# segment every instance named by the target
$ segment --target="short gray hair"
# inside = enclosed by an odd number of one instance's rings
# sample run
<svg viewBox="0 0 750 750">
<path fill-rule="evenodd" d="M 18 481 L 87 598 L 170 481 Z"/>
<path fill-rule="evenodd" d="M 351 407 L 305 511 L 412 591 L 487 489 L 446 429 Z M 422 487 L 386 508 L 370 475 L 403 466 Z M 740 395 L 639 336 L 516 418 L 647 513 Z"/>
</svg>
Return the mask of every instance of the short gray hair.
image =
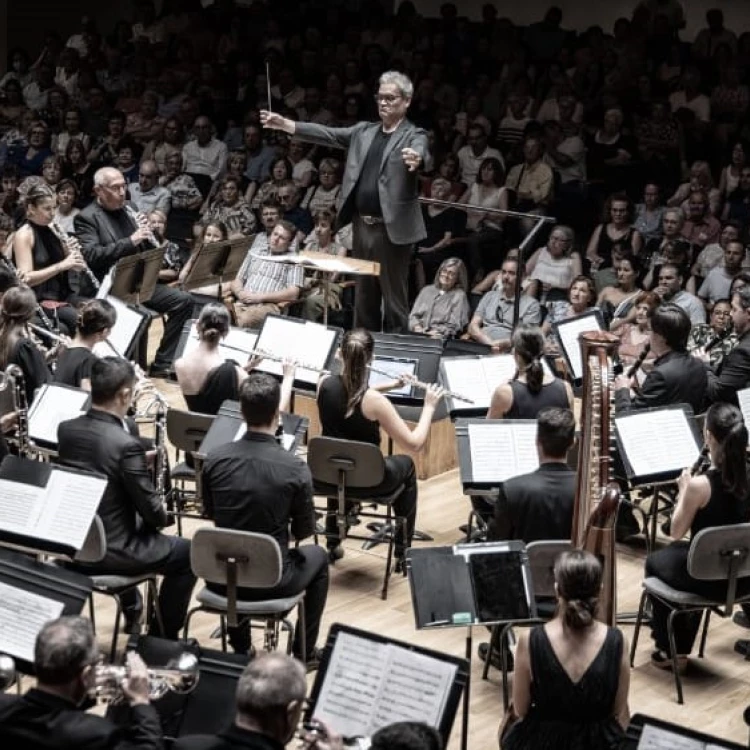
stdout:
<svg viewBox="0 0 750 750">
<path fill-rule="evenodd" d="M 74 616 L 66 616 L 46 623 L 39 632 L 36 639 L 34 657 L 36 674 L 40 683 L 51 685 L 61 685 L 69 682 L 79 675 L 84 668 L 95 663 L 98 658 L 98 649 L 94 636 L 90 621 L 84 617 Z"/>
<path fill-rule="evenodd" d="M 96 187 L 107 186 L 111 178 L 121 176 L 120 170 L 109 166 L 98 168 L 94 175 L 94 184 Z"/>
<path fill-rule="evenodd" d="M 680 207 L 673 207 L 664 209 L 663 218 L 670 214 L 676 216 L 680 226 L 684 225 L 685 221 L 685 215 L 683 211 Z"/>
<path fill-rule="evenodd" d="M 414 92 L 414 87 L 412 81 L 404 74 L 398 71 L 391 70 L 383 73 L 379 79 L 379 85 L 395 85 L 399 90 L 402 96 L 406 99 L 411 99 Z"/>
<path fill-rule="evenodd" d="M 290 703 L 297 701 L 301 703 L 304 699 L 307 691 L 305 669 L 299 661 L 285 654 L 277 652 L 262 653 L 251 661 L 243 672 L 237 684 L 236 695 L 237 710 L 240 715 L 253 718 L 263 726 L 271 726 L 274 721 L 274 715 L 285 714 Z"/>
</svg>

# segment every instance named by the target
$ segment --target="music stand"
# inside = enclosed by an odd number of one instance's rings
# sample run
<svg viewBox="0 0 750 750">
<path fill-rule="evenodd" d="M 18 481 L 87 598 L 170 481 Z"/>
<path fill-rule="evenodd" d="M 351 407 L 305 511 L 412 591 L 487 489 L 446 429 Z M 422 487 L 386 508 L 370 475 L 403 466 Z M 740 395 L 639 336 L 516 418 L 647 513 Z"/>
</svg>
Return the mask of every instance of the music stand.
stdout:
<svg viewBox="0 0 750 750">
<path fill-rule="evenodd" d="M 234 361 L 242 367 L 253 355 L 259 331 L 231 326 L 228 335 L 218 344 L 218 350 L 225 360 Z M 197 319 L 193 319 L 183 325 L 175 356 L 175 361 L 194 349 L 198 347 L 199 339 L 197 328 Z"/>
<path fill-rule="evenodd" d="M 206 244 L 201 246 L 193 259 L 191 267 L 182 286 L 183 290 L 189 291 L 217 283 L 218 276 L 218 290 L 217 299 L 221 301 L 223 297 L 222 286 L 226 279 L 231 283 L 237 276 L 255 239 L 256 235 L 231 240 Z"/>
<path fill-rule="evenodd" d="M 466 658 L 469 663 L 464 694 L 461 748 L 466 750 L 468 746 L 468 728 L 470 693 L 470 680 L 474 625 L 496 625 L 537 620 L 537 614 L 528 556 L 523 542 L 515 540 L 480 544 L 457 545 L 452 547 L 411 548 L 406 551 L 406 565 L 410 584 L 415 623 L 417 630 L 462 627 L 466 628 Z"/>
<path fill-rule="evenodd" d="M 29 438 L 34 450 L 57 456 L 58 447 L 57 430 L 61 422 L 75 418 L 88 411 L 91 403 L 91 397 L 88 391 L 59 383 L 45 383 L 36 391 L 34 399 L 29 409 L 28 420 Z"/>
<path fill-rule="evenodd" d="M 164 254 L 164 245 L 122 258 L 116 262 L 112 285 L 109 294 L 129 304 L 142 305 L 150 300 L 157 285 Z"/>
<path fill-rule="evenodd" d="M 572 380 L 578 389 L 583 383 L 583 365 L 579 340 L 580 334 L 592 331 L 605 331 L 606 329 L 601 311 L 597 307 L 573 317 L 553 323 L 552 328 Z"/>
<path fill-rule="evenodd" d="M 6 653 L 15 659 L 17 670 L 24 674 L 34 675 L 34 645 L 37 634 L 46 621 L 65 615 L 79 615 L 91 593 L 92 583 L 88 576 L 57 566 L 40 562 L 29 557 L 6 549 L 0 549 L 0 653 Z"/>
<path fill-rule="evenodd" d="M 712 748 L 712 750 L 747 750 L 746 746 L 716 737 L 716 736 L 690 729 L 682 725 L 665 721 L 652 716 L 636 713 L 631 718 L 624 737 L 619 746 L 620 750 L 636 750 L 641 746 L 656 747 L 691 747 Z M 640 744 L 642 736 L 644 740 L 643 745 Z"/>
</svg>

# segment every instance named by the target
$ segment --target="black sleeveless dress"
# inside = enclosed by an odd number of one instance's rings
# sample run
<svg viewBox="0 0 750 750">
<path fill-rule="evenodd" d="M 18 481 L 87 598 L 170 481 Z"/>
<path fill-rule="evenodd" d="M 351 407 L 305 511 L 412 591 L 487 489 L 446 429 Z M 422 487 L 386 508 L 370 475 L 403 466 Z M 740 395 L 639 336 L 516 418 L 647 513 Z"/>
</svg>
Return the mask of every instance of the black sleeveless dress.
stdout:
<svg viewBox="0 0 750 750">
<path fill-rule="evenodd" d="M 547 407 L 571 408 L 564 382 L 556 377 L 552 382 L 543 385 L 539 393 L 533 394 L 526 383 L 515 380 L 510 382 L 513 398 L 512 406 L 503 418 L 512 419 L 536 419 L 540 410 Z"/>
<path fill-rule="evenodd" d="M 235 361 L 228 360 L 210 371 L 203 386 L 197 394 L 183 396 L 190 411 L 206 414 L 217 415 L 224 400 L 239 400 L 239 386 Z"/>
<path fill-rule="evenodd" d="M 531 707 L 525 718 L 512 726 L 503 742 L 503 750 L 607 750 L 617 748 L 623 736 L 623 729 L 613 716 L 613 709 L 617 691 L 624 638 L 618 629 L 610 628 L 598 653 L 580 680 L 574 684 L 558 660 L 543 626 L 537 626 L 531 631 L 529 646 L 533 680 L 531 686 Z"/>
<path fill-rule="evenodd" d="M 34 243 L 32 251 L 34 270 L 42 270 L 62 261 L 65 256 L 61 242 L 49 227 L 43 226 L 28 222 L 28 226 L 32 229 L 34 236 Z M 67 301 L 72 293 L 67 272 L 62 272 L 33 288 L 38 300 L 51 300 L 61 302 Z"/>
</svg>

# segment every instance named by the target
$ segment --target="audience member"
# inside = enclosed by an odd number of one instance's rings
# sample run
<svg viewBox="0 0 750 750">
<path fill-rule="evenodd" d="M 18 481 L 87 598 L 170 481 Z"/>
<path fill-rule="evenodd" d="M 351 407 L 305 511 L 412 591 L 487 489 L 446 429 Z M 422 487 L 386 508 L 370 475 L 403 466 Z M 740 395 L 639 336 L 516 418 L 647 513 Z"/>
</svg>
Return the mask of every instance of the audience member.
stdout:
<svg viewBox="0 0 750 750">
<path fill-rule="evenodd" d="M 469 321 L 469 305 L 467 297 L 468 285 L 466 267 L 459 258 L 447 258 L 438 268 L 433 284 L 424 287 L 419 293 L 409 316 L 409 330 L 416 333 L 423 333 L 434 338 L 452 338 L 463 332 Z"/>
</svg>

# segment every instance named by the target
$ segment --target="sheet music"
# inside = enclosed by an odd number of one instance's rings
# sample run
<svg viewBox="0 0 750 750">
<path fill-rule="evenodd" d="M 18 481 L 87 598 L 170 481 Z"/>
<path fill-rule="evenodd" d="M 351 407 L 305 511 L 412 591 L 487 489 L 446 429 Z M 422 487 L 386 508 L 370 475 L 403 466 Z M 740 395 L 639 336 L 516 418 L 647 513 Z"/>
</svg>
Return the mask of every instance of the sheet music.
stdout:
<svg viewBox="0 0 750 750">
<path fill-rule="evenodd" d="M 326 259 L 319 259 L 303 258 L 304 261 L 318 269 L 331 273 L 351 273 L 351 267 L 344 262 L 336 258 Z"/>
<path fill-rule="evenodd" d="M 0 651 L 16 658 L 34 662 L 34 648 L 37 634 L 48 621 L 59 618 L 64 608 L 64 603 L 0 582 Z"/>
<path fill-rule="evenodd" d="M 648 724 L 644 724 L 639 741 L 637 746 L 637 750 L 705 750 L 707 744 L 700 740 L 682 735 L 670 730 Z"/>
<path fill-rule="evenodd" d="M 28 536 L 69 546 L 77 550 L 82 548 L 93 519 L 107 485 L 107 479 L 53 469 L 45 488 L 0 478 L 0 497 L 4 498 L 0 506 L 0 529 L 6 532 Z"/>
<path fill-rule="evenodd" d="M 501 423 L 473 423 L 468 425 L 468 430 L 472 471 L 471 481 L 478 483 L 501 483 L 513 477 L 532 472 L 538 468 L 539 462 L 536 446 L 536 423 L 514 423 L 509 421 Z"/>
<path fill-rule="evenodd" d="M 57 445 L 58 441 L 57 432 L 60 423 L 77 417 L 86 412 L 85 406 L 89 398 L 89 393 L 83 390 L 57 386 L 53 384 L 45 384 L 37 391 L 29 412 L 29 435 L 32 441 Z"/>
<path fill-rule="evenodd" d="M 256 345 L 258 334 L 239 328 L 231 327 L 228 334 L 219 344 L 218 351 L 224 360 L 232 360 L 241 365 L 245 365 Z M 183 356 L 196 349 L 199 344 L 199 337 L 197 327 L 197 321 L 193 321 L 183 351 Z"/>
<path fill-rule="evenodd" d="M 581 379 L 583 375 L 580 344 L 578 338 L 581 333 L 601 330 L 599 321 L 595 314 L 591 313 L 572 320 L 559 322 L 556 327 L 560 342 L 569 360 L 574 378 Z"/>
<path fill-rule="evenodd" d="M 115 266 L 113 266 L 101 282 L 96 294 L 96 299 L 104 299 L 108 297 L 113 283 Z"/>
<path fill-rule="evenodd" d="M 386 357 L 380 357 L 374 356 L 372 362 L 372 367 L 376 369 L 389 373 L 389 375 L 382 375 L 371 370 L 369 375 L 368 386 L 373 387 L 396 380 L 401 375 L 415 375 L 417 370 L 418 361 L 414 359 L 398 359 Z M 393 388 L 386 393 L 391 396 L 397 395 L 408 396 L 411 392 L 411 385 L 406 385 L 399 388 Z"/>
<path fill-rule="evenodd" d="M 267 316 L 256 343 L 257 348 L 279 357 L 293 360 L 321 370 L 325 368 L 328 356 L 337 333 L 329 329 L 325 326 L 307 321 L 303 323 L 292 319 L 281 317 Z M 320 373 L 314 370 L 297 367 L 294 379 L 311 384 L 317 384 Z M 264 359 L 257 369 L 277 375 L 282 375 L 282 363 Z"/>
<path fill-rule="evenodd" d="M 107 300 L 116 308 L 117 314 L 116 322 L 109 336 L 109 341 L 119 355 L 125 357 L 143 321 L 143 315 L 133 310 L 118 298 L 111 296 L 107 296 Z M 95 344 L 93 351 L 98 357 L 113 356 L 112 349 L 102 342 Z"/>
<path fill-rule="evenodd" d="M 652 475 L 681 470 L 692 465 L 698 457 L 700 450 L 685 412 L 680 409 L 665 409 L 624 415 L 615 419 L 620 444 L 631 466 L 636 477 Z"/>
<path fill-rule="evenodd" d="M 737 391 L 737 395 L 740 409 L 746 426 L 750 429 L 750 388 L 746 388 L 741 390 Z"/>
<path fill-rule="evenodd" d="M 346 737 L 369 736 L 380 728 L 397 721 L 412 720 L 422 721 L 434 726 L 438 725 L 456 673 L 456 666 L 392 644 L 378 642 L 341 631 L 337 637 L 325 677 L 315 707 L 314 716 L 328 722 Z"/>
</svg>

